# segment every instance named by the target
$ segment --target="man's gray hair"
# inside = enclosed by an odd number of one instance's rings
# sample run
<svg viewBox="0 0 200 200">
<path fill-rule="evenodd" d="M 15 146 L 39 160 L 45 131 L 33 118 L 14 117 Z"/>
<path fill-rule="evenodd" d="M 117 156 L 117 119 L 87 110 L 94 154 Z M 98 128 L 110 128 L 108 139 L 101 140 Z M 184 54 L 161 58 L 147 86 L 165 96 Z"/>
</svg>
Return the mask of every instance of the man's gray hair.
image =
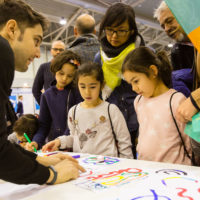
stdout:
<svg viewBox="0 0 200 200">
<path fill-rule="evenodd" d="M 61 45 L 65 46 L 65 43 L 64 42 L 60 40 L 55 40 L 57 41 L 53 41 L 51 46 L 53 47 L 55 44 L 63 44 Z"/>
<path fill-rule="evenodd" d="M 158 21 L 160 18 L 161 12 L 166 10 L 169 9 L 167 5 L 164 1 L 162 1 L 157 9 L 155 9 L 154 14 L 154 19 L 155 17 Z"/>
</svg>

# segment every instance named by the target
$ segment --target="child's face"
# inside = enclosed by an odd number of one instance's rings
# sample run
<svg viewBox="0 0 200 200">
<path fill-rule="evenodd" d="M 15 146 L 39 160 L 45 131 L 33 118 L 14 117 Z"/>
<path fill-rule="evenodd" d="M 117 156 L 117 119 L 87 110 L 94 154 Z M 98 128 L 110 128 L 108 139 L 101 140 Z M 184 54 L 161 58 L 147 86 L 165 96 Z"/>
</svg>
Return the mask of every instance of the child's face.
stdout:
<svg viewBox="0 0 200 200">
<path fill-rule="evenodd" d="M 74 77 L 75 69 L 76 68 L 72 65 L 67 63 L 63 65 L 61 69 L 62 70 L 57 71 L 55 77 L 57 82 L 56 87 L 60 89 L 64 88 L 67 85 L 71 83 Z"/>
<path fill-rule="evenodd" d="M 18 141 L 20 146 L 22 147 L 26 147 L 25 146 L 27 142 L 26 138 L 23 136 L 19 136 L 21 135 L 16 134 L 16 136 L 19 141 Z"/>
<path fill-rule="evenodd" d="M 151 97 L 153 97 L 155 93 L 156 85 L 155 79 L 154 79 L 151 74 L 149 78 L 146 74 L 142 73 L 140 73 L 132 71 L 125 71 L 125 73 L 123 75 L 126 81 L 132 86 L 132 90 L 136 92 L 138 94 L 148 98 Z"/>
<path fill-rule="evenodd" d="M 81 95 L 84 100 L 84 103 L 89 107 L 96 107 L 94 106 L 98 105 L 99 100 L 99 96 L 101 88 L 101 84 L 100 83 L 95 77 L 91 76 L 81 76 L 83 75 L 79 76 L 78 85 L 79 90 Z"/>
</svg>

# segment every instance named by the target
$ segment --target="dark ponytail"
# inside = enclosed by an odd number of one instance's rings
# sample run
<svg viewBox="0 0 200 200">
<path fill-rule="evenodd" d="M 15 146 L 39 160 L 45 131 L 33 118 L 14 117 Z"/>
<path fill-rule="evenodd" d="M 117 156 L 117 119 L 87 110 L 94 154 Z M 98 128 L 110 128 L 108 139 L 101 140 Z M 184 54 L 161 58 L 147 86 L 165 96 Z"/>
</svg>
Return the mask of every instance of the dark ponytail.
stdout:
<svg viewBox="0 0 200 200">
<path fill-rule="evenodd" d="M 168 87 L 171 88 L 172 86 L 172 82 L 171 77 L 172 67 L 170 63 L 167 55 L 165 51 L 160 51 L 156 53 L 157 57 L 160 61 L 162 65 L 157 67 L 159 68 L 158 69 L 161 80 L 163 80 L 164 84 Z"/>
<path fill-rule="evenodd" d="M 157 54 L 153 52 L 150 48 L 146 47 L 139 47 L 129 53 L 126 57 L 123 63 L 122 68 L 122 73 L 124 73 L 126 71 L 133 71 L 146 74 L 149 78 L 150 74 L 149 66 L 154 65 L 157 67 L 158 71 L 158 78 L 160 78 L 166 86 L 170 88 L 172 87 L 171 76 L 172 68 L 168 59 L 167 54 L 163 51 L 158 52 Z"/>
</svg>

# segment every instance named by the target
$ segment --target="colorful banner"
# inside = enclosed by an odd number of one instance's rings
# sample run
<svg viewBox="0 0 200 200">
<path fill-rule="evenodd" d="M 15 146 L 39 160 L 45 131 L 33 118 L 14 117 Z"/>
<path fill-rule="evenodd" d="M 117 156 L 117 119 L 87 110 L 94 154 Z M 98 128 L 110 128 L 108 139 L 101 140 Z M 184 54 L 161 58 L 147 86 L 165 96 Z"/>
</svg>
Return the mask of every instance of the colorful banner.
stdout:
<svg viewBox="0 0 200 200">
<path fill-rule="evenodd" d="M 200 0 L 165 0 L 166 3 L 179 23 L 187 34 L 189 38 L 193 44 L 197 49 L 200 53 Z"/>
</svg>

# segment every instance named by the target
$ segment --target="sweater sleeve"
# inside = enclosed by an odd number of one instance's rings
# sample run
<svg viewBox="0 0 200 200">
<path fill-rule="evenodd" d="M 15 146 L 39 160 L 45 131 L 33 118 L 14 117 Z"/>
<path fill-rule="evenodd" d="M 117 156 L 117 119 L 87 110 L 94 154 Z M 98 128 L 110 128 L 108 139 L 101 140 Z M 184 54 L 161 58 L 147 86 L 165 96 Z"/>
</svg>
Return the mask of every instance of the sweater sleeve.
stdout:
<svg viewBox="0 0 200 200">
<path fill-rule="evenodd" d="M 18 148 L 16 145 L 12 144 L 8 141 L 6 139 L 0 138 L 0 158 L 1 162 L 0 169 L 0 178 L 6 181 L 12 182 L 18 184 L 30 184 L 32 183 L 41 184 L 45 184 L 49 177 L 49 169 L 46 167 L 40 164 L 35 160 L 36 156 L 37 155 L 31 154 L 30 153 L 32 152 L 28 152 L 24 153 L 25 152 L 18 144 Z"/>
<path fill-rule="evenodd" d="M 6 111 L 5 111 L 7 100 L 8 102 L 8 96 L 12 82 L 14 73 L 14 56 L 12 51 L 7 41 L 0 36 L 0 47 L 1 51 L 0 58 L 0 71 L 1 69 L 0 78 L 0 179 L 11 182 L 19 184 L 32 184 L 30 183 L 44 184 L 48 180 L 49 176 L 49 169 L 39 164 L 36 160 L 36 154 L 23 150 L 20 146 L 16 147 L 16 145 L 12 144 L 7 140 L 6 123 Z"/>
<path fill-rule="evenodd" d="M 39 128 L 35 135 L 34 134 L 33 141 L 34 141 L 38 143 L 40 149 L 41 148 L 43 144 L 44 146 L 45 139 L 47 136 L 51 127 L 52 120 L 51 116 L 47 102 L 46 98 L 45 93 L 44 93 L 41 98 L 40 112 L 39 117 Z"/>
<path fill-rule="evenodd" d="M 27 151 L 23 149 L 18 145 L 11 144 L 7 139 L 6 134 L 5 118 L 5 114 L 3 104 L 0 103 L 0 136 L 0 179 L 11 182 L 19 184 L 29 184 L 33 183 L 40 184 L 44 184 L 48 179 L 50 174 L 49 173 L 49 169 L 40 164 L 35 160 L 36 158 L 36 154 Z"/>
<path fill-rule="evenodd" d="M 43 73 L 44 75 L 44 69 L 43 64 L 41 65 L 40 66 L 35 77 L 33 85 L 32 90 L 33 95 L 40 106 L 40 99 L 42 94 L 41 90 L 43 89 L 44 82 L 44 78 Z"/>
<path fill-rule="evenodd" d="M 16 135 L 16 132 L 14 132 L 8 136 L 8 140 L 12 143 L 14 144 L 18 144 L 18 139 Z"/>
<path fill-rule="evenodd" d="M 120 157 L 129 158 L 133 158 L 132 150 L 131 147 L 132 147 L 130 135 L 124 118 L 123 115 L 116 105 L 112 104 L 110 106 L 110 113 L 111 119 L 118 144 L 118 146 Z"/>
<path fill-rule="evenodd" d="M 59 137 L 61 144 L 60 149 L 72 148 L 73 146 L 73 138 L 74 128 L 72 122 L 72 115 L 74 108 L 73 106 L 69 111 L 68 116 L 68 125 L 70 133 L 70 135 L 68 136 L 64 135 L 66 136 L 61 136 Z"/>
<path fill-rule="evenodd" d="M 200 88 L 197 89 L 191 93 L 191 95 L 199 108 L 200 108 Z"/>
</svg>

